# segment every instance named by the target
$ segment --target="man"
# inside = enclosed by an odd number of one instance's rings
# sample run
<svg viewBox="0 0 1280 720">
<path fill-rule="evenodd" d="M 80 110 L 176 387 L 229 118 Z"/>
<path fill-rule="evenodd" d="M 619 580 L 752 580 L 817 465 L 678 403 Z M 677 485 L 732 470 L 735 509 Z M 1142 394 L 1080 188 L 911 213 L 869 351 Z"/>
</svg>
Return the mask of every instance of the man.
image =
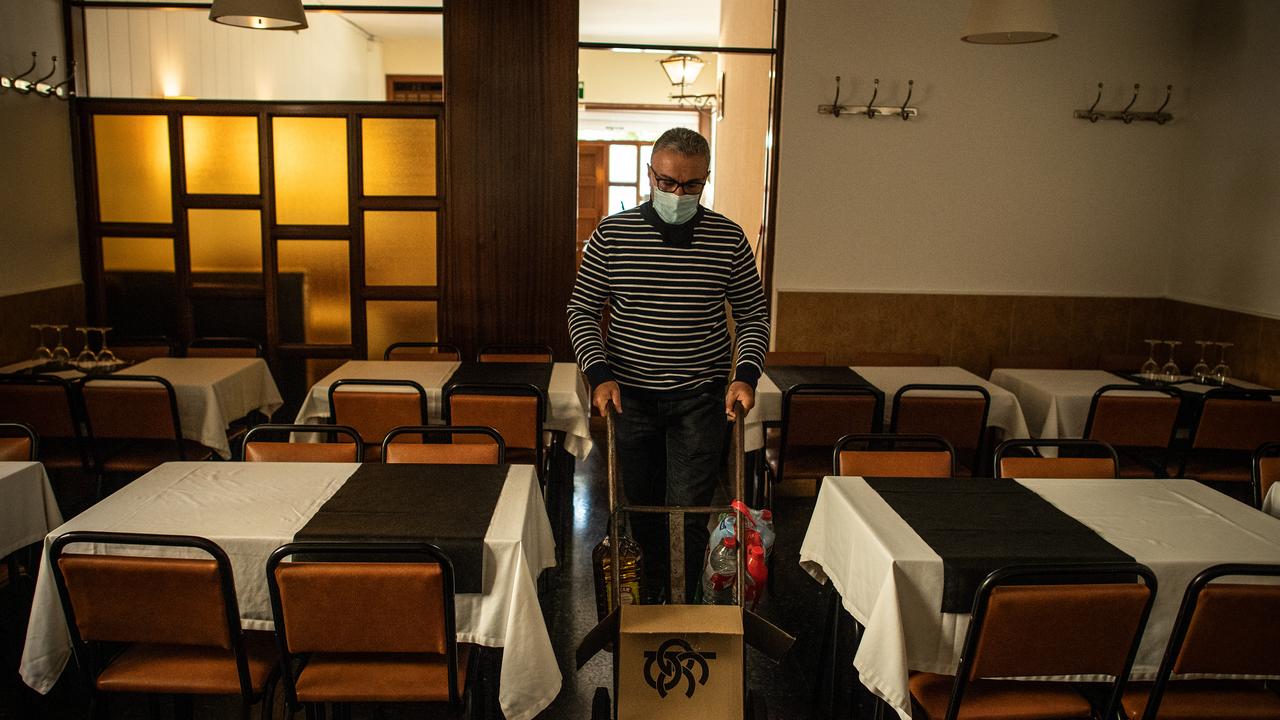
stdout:
<svg viewBox="0 0 1280 720">
<path fill-rule="evenodd" d="M 727 418 L 733 421 L 735 401 L 750 410 L 769 337 L 769 318 L 754 258 L 740 226 L 698 204 L 709 175 L 710 151 L 706 140 L 693 130 L 675 128 L 664 133 L 654 145 L 648 172 L 652 200 L 604 219 L 588 241 L 568 309 L 569 328 L 577 359 L 593 387 L 592 402 L 603 415 L 609 402 L 617 409 L 619 467 L 628 502 L 643 505 L 709 505 L 722 464 Z M 642 590 L 650 602 L 666 587 L 670 567 L 665 516 L 636 513 L 630 523 L 645 556 Z M 686 593 L 690 593 L 700 578 L 702 557 L 709 538 L 705 516 L 690 516 L 685 519 Z M 729 386 L 731 347 L 724 301 L 731 305 L 736 334 L 737 363 Z M 603 341 L 600 323 L 605 303 L 609 304 L 608 339 Z"/>
</svg>

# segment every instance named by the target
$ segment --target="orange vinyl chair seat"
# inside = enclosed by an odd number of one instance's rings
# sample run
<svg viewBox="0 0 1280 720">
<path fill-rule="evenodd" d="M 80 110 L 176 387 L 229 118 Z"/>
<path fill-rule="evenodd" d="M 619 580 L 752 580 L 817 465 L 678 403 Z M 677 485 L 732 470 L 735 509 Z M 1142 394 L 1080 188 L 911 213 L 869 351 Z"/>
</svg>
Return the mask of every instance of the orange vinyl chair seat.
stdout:
<svg viewBox="0 0 1280 720">
<path fill-rule="evenodd" d="M 432 362 L 461 360 L 461 353 L 458 347 L 445 343 L 411 342 L 396 342 L 388 346 L 384 352 L 384 360 L 405 361 L 428 361 Z"/>
<path fill-rule="evenodd" d="M 394 428 L 407 425 L 425 425 L 427 421 L 427 393 L 419 384 L 409 381 L 360 379 L 356 380 L 338 380 L 329 389 L 330 411 L 333 422 L 354 428 L 365 444 L 365 461 L 376 461 L 380 459 L 382 441 Z M 389 390 L 390 387 L 405 387 L 402 391 Z"/>
<path fill-rule="evenodd" d="M 20 437 L 0 437 L 0 461 L 28 461 L 32 459 L 32 452 L 33 448 L 30 438 Z"/>
<path fill-rule="evenodd" d="M 1159 709 L 1158 717 L 1162 720 L 1203 720 L 1210 718 L 1217 720 L 1280 720 L 1280 695 L 1258 684 L 1205 680 L 1173 682 L 1166 688 Z M 1135 683 L 1126 688 L 1122 706 L 1127 718 L 1138 720 L 1146 712 L 1152 683 Z"/>
<path fill-rule="evenodd" d="M 56 470 L 83 469 L 85 465 L 81 439 L 74 416 L 75 390 L 70 384 L 56 378 L 16 377 L 0 379 L 0 422 L 19 422 L 30 426 L 40 438 L 38 458 L 47 469 Z"/>
<path fill-rule="evenodd" d="M 346 463 L 362 461 L 361 451 L 355 443 L 341 442 L 319 443 L 265 442 L 258 441 L 246 443 L 243 450 L 243 457 L 245 462 L 325 462 Z"/>
<path fill-rule="evenodd" d="M 97 678 L 96 686 L 101 691 L 168 694 L 234 695 L 240 692 L 239 678 L 233 653 L 228 649 L 179 645 L 135 644 L 128 647 L 113 659 L 111 663 Z M 273 636 L 268 632 L 246 631 L 243 640 L 251 684 L 255 692 L 260 692 L 279 663 L 279 655 Z"/>
<path fill-rule="evenodd" d="M 550 357 L 541 353 L 485 353 L 478 356 L 479 362 L 509 363 L 548 363 L 552 362 Z"/>
<path fill-rule="evenodd" d="M 1063 720 L 1076 718 L 1085 719 L 1094 717 L 1089 703 L 1066 683 L 1011 681 L 976 681 L 969 684 L 958 716 L 959 720 L 1007 720 L 1012 717 L 1021 720 Z M 952 676 L 912 671 L 909 676 L 909 687 L 915 705 L 922 711 L 925 718 L 941 719 L 946 716 L 954 681 Z"/>
<path fill-rule="evenodd" d="M 388 463 L 447 464 L 497 464 L 499 452 L 497 444 L 453 443 L 412 443 L 402 442 L 388 445 L 383 460 Z"/>
<path fill-rule="evenodd" d="M 453 425 L 481 426 L 493 428 L 500 434 L 506 444 L 509 454 L 516 449 L 536 450 L 542 443 L 539 431 L 538 398 L 530 396 L 482 395 L 478 394 L 458 393 L 449 398 L 449 422 Z M 459 437 L 458 442 L 486 442 L 482 439 L 470 439 Z"/>
<path fill-rule="evenodd" d="M 1001 477 L 1026 478 L 1097 478 L 1104 479 L 1116 477 L 1116 467 L 1111 458 L 1090 458 L 1064 457 L 1054 458 L 1032 457 L 1005 457 L 1000 460 L 1000 473 Z"/>
<path fill-rule="evenodd" d="M 1280 451 L 1280 443 L 1272 443 L 1261 447 L 1255 455 L 1255 463 L 1253 480 L 1255 487 L 1255 506 L 1260 508 L 1276 482 L 1280 480 L 1280 457 L 1268 454 Z"/>
<path fill-rule="evenodd" d="M 304 702 L 360 702 L 383 701 L 410 702 L 449 702 L 447 661 L 443 655 L 431 654 L 335 654 L 313 653 L 296 681 L 297 698 Z M 470 644 L 458 644 L 457 693 L 462 694 L 466 684 Z"/>
<path fill-rule="evenodd" d="M 926 477 L 947 478 L 952 476 L 952 456 L 949 452 L 935 451 L 891 450 L 887 451 L 865 450 L 844 450 L 839 453 L 839 474 L 847 476 L 878 477 Z"/>
</svg>

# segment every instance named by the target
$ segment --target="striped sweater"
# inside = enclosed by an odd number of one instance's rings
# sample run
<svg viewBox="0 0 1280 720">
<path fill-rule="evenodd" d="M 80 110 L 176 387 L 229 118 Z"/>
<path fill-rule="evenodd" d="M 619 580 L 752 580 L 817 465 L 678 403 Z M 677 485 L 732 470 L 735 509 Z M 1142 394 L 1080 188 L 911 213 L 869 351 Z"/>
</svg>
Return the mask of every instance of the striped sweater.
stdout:
<svg viewBox="0 0 1280 720">
<path fill-rule="evenodd" d="M 681 395 L 710 382 L 723 382 L 728 376 L 732 352 L 724 302 L 729 301 L 735 326 L 738 361 L 734 379 L 755 385 L 760 375 L 769 338 L 769 316 L 754 258 L 741 228 L 722 215 L 703 208 L 685 226 L 668 226 L 647 204 L 604 218 L 588 241 L 567 311 L 570 333 L 577 360 L 593 386 L 612 379 L 627 389 Z M 602 337 L 600 322 L 606 302 L 609 306 L 608 339 Z"/>
</svg>

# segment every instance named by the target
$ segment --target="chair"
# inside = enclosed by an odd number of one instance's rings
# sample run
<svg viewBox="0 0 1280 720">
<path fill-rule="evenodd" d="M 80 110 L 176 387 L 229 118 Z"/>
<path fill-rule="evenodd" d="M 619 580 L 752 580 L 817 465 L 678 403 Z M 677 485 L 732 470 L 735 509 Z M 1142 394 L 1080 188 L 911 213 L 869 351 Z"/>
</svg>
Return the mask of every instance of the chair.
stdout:
<svg viewBox="0 0 1280 720">
<path fill-rule="evenodd" d="M 468 705 L 469 681 L 475 676 L 473 647 L 456 641 L 453 569 L 449 559 L 438 547 L 425 543 L 340 543 L 312 542 L 286 544 L 272 553 L 265 567 L 289 706 L 299 703 L 402 702 L 444 703 L 456 714 Z M 286 557 L 308 554 L 308 561 L 283 562 Z M 393 552 L 394 561 L 378 562 L 374 558 L 386 559 Z M 309 560 L 323 556 L 323 562 Z"/>
<path fill-rule="evenodd" d="M 1120 464 L 1114 449 L 1104 442 L 1089 440 L 1016 440 L 1003 441 L 995 448 L 993 459 L 994 477 L 1041 478 L 1117 478 Z M 1038 448 L 1050 447 L 1058 449 L 1058 457 L 1043 457 L 1038 454 Z M 1031 456 L 1015 456 L 1010 453 L 1021 450 L 1030 452 Z M 1094 456 L 1079 456 L 1078 452 L 1091 452 Z"/>
<path fill-rule="evenodd" d="M 540 388 L 528 384 L 462 384 L 446 386 L 444 393 L 444 419 L 446 425 L 492 428 L 504 441 L 506 462 L 534 465 L 540 479 L 545 482 L 547 478 L 546 453 L 543 428 L 547 399 Z M 478 436 L 458 435 L 457 442 L 488 443 L 489 439 Z"/>
<path fill-rule="evenodd" d="M 831 452 L 832 474 L 841 476 L 882 477 L 926 477 L 949 478 L 955 475 L 954 450 L 948 441 L 941 436 L 922 434 L 913 435 L 891 434 L 850 434 L 842 437 L 834 444 Z"/>
<path fill-rule="evenodd" d="M 32 376 L 0 376 L 0 422 L 22 423 L 31 427 L 41 441 L 37 457 L 48 470 L 87 470 L 90 465 L 87 453 L 83 427 L 80 419 L 82 412 L 78 388 L 75 384 L 57 377 L 36 375 Z"/>
<path fill-rule="evenodd" d="M 548 363 L 554 363 L 554 351 L 550 346 L 539 344 L 489 344 L 481 347 L 477 354 L 477 361 L 482 362 Z"/>
<path fill-rule="evenodd" d="M 1199 420 L 1192 434 L 1190 456 L 1183 460 L 1178 474 L 1213 483 L 1239 483 L 1251 481 L 1250 463 L 1252 452 L 1265 443 L 1280 440 L 1280 402 L 1275 401 L 1276 392 L 1221 390 L 1214 389 L 1206 392 Z"/>
<path fill-rule="evenodd" d="M 186 351 L 186 356 L 193 358 L 258 358 L 263 357 L 263 350 L 260 343 L 250 338 L 238 337 L 206 337 L 193 339 L 188 345 Z"/>
<path fill-rule="evenodd" d="M 890 433 L 939 435 L 947 439 L 958 453 L 964 453 L 959 465 L 961 475 L 973 475 L 981 462 L 990 404 L 990 394 L 984 387 L 976 385 L 952 384 L 908 384 L 901 387 L 894 395 L 890 428 Z"/>
<path fill-rule="evenodd" d="M 1084 438 L 1107 443 L 1118 451 L 1121 458 L 1120 477 L 1167 477 L 1167 466 L 1183 396 L 1176 388 L 1116 384 L 1102 386 L 1095 393 L 1092 399 L 1083 434 Z"/>
<path fill-rule="evenodd" d="M 1187 588 L 1154 682 L 1131 685 L 1122 698 L 1125 717 L 1136 720 L 1208 718 L 1280 718 L 1280 694 L 1255 680 L 1207 680 L 1175 679 L 1174 675 L 1280 675 L 1280 624 L 1274 620 L 1280 615 L 1280 584 L 1241 584 L 1213 581 L 1228 576 L 1280 578 L 1280 565 L 1225 565 L 1209 567 L 1192 580 Z"/>
<path fill-rule="evenodd" d="M 962 716 L 999 720 L 1028 720 L 1046 718 L 1115 718 L 1157 589 L 1155 576 L 1149 568 L 1136 563 L 1104 563 L 1100 564 L 1005 567 L 990 574 L 978 589 L 956 676 L 913 671 L 908 678 L 915 717 L 955 719 Z M 1018 678 L 1071 675 L 1101 675 L 1113 677 L 1103 711 L 1095 715 L 1090 703 L 1067 683 L 1012 680 Z"/>
<path fill-rule="evenodd" d="M 50 549 L 50 565 L 70 632 L 75 661 L 91 692 L 91 702 L 96 706 L 103 692 L 192 695 L 240 695 L 242 718 L 248 718 L 250 706 L 264 698 L 263 717 L 270 717 L 270 701 L 280 660 L 270 634 L 242 630 L 230 559 L 221 548 L 204 537 L 84 532 L 70 532 L 55 538 Z M 183 559 L 171 557 L 73 554 L 64 551 L 74 543 L 193 549 L 209 555 L 212 559 Z"/>
<path fill-rule="evenodd" d="M 445 343 L 417 342 L 395 342 L 388 346 L 384 352 L 384 360 L 419 361 L 460 361 L 462 356 L 460 351 L 456 346 Z"/>
<path fill-rule="evenodd" d="M 405 426 L 393 429 L 383 441 L 382 458 L 385 463 L 445 464 L 505 464 L 505 444 L 501 436 L 492 428 L 473 426 Z M 404 434 L 418 435 L 425 440 L 420 443 L 399 442 L 393 444 L 393 439 Z M 468 441 L 465 436 L 489 438 L 492 442 Z M 455 437 L 463 441 L 454 442 Z M 448 441 L 441 441 L 446 436 Z"/>
<path fill-rule="evenodd" d="M 778 366 L 825 366 L 827 362 L 827 353 L 820 351 L 771 351 L 765 353 L 764 360 L 765 367 Z"/>
<path fill-rule="evenodd" d="M 833 385 L 800 383 L 783 392 L 780 428 L 766 432 L 764 455 L 764 470 L 771 478 L 763 483 L 765 506 L 771 508 L 772 485 L 793 478 L 821 478 L 828 474 L 830 447 L 842 436 L 851 432 L 879 432 L 883 421 L 883 396 L 873 389 L 865 386 Z"/>
<path fill-rule="evenodd" d="M 213 457 L 213 451 L 197 442 L 184 439 L 174 388 L 165 378 L 154 376 L 116 374 L 109 377 L 88 377 L 81 380 L 81 390 L 93 444 L 94 463 L 99 475 L 117 473 L 140 475 L 167 461 L 180 460 L 207 460 Z"/>
<path fill-rule="evenodd" d="M 1255 452 L 1253 459 L 1253 473 L 1254 507 L 1261 509 L 1263 503 L 1274 484 L 1280 480 L 1280 442 L 1263 443 Z"/>
<path fill-rule="evenodd" d="M 362 462 L 364 457 L 364 444 L 359 434 L 353 427 L 337 425 L 272 424 L 263 424 L 250 429 L 246 435 L 242 448 L 241 460 L 247 462 Z M 314 433 L 327 435 L 325 442 L 273 442 L 256 439 L 271 433 Z M 349 437 L 350 442 L 336 442 L 333 438 L 336 434 Z"/>
<path fill-rule="evenodd" d="M 855 366 L 890 367 L 937 366 L 941 363 L 937 354 L 863 351 L 853 353 L 850 364 Z"/>
<path fill-rule="evenodd" d="M 340 379 L 331 384 L 328 392 L 332 423 L 353 427 L 365 442 L 364 455 L 366 461 L 377 461 L 380 457 L 382 441 L 393 428 L 405 425 L 426 425 L 428 421 L 428 402 L 426 390 L 417 382 L 406 380 Z"/>
<path fill-rule="evenodd" d="M 109 346 L 113 352 L 123 361 L 135 363 L 150 359 L 175 356 L 175 351 L 178 345 L 174 340 L 165 336 L 137 336 L 135 337 L 121 337 L 110 339 Z"/>
<path fill-rule="evenodd" d="M 1068 369 L 1072 367 L 1071 359 L 1065 354 L 1047 353 L 1045 354 L 1003 354 L 991 356 L 991 368 L 996 369 L 1000 368 L 1023 369 Z"/>
<path fill-rule="evenodd" d="M 38 437 L 31 426 L 21 423 L 0 423 L 0 461 L 35 461 L 39 454 L 39 444 Z"/>
</svg>

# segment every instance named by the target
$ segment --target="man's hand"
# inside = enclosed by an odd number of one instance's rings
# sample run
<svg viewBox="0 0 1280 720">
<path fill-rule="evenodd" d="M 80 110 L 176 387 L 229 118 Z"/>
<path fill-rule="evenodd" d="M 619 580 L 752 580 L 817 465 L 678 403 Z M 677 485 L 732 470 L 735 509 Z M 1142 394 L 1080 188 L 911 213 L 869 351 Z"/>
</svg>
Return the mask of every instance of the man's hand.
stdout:
<svg viewBox="0 0 1280 720">
<path fill-rule="evenodd" d="M 611 402 L 618 413 L 622 412 L 619 383 L 611 380 L 601 383 L 594 388 L 592 395 L 592 404 L 599 412 L 602 417 L 607 417 L 607 405 Z"/>
<path fill-rule="evenodd" d="M 736 381 L 730 384 L 726 394 L 725 409 L 728 420 L 733 421 L 737 420 L 734 410 L 735 402 L 741 402 L 745 412 L 749 412 L 752 408 L 754 404 L 754 388 L 746 382 Z"/>
</svg>

